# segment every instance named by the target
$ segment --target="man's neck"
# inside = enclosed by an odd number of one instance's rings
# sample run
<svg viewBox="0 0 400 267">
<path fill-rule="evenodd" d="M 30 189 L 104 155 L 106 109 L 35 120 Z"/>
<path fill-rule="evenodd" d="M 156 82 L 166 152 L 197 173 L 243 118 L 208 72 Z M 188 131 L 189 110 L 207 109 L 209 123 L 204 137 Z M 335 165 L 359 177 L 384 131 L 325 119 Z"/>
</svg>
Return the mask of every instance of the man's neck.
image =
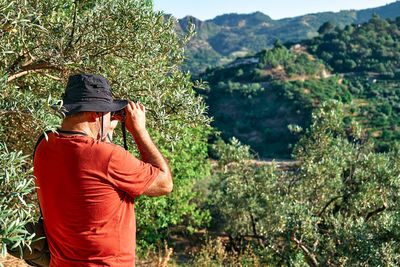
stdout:
<svg viewBox="0 0 400 267">
<path fill-rule="evenodd" d="M 96 139 L 98 134 L 95 125 L 92 124 L 94 123 L 82 122 L 78 122 L 71 123 L 63 121 L 62 125 L 60 129 L 62 131 L 67 131 L 60 134 L 68 136 L 76 135 L 76 133 L 66 133 L 69 132 L 78 132 L 83 133 L 87 135 Z"/>
</svg>

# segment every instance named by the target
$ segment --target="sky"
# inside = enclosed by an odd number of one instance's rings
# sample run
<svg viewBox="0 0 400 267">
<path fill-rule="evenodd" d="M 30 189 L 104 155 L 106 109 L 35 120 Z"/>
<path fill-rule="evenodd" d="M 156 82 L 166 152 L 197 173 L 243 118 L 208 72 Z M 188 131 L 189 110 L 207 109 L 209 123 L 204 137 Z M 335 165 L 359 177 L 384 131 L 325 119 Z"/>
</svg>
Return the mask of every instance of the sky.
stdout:
<svg viewBox="0 0 400 267">
<path fill-rule="evenodd" d="M 153 0 L 154 10 L 163 11 L 167 14 L 171 14 L 178 19 L 190 15 L 202 20 L 211 19 L 219 15 L 230 13 L 243 13 L 245 14 L 260 11 L 274 19 L 278 19 L 298 16 L 313 13 L 329 11 L 337 12 L 343 10 L 356 9 L 356 10 L 376 7 L 395 2 L 397 0 L 307 0 L 303 1 L 297 0 Z"/>
</svg>

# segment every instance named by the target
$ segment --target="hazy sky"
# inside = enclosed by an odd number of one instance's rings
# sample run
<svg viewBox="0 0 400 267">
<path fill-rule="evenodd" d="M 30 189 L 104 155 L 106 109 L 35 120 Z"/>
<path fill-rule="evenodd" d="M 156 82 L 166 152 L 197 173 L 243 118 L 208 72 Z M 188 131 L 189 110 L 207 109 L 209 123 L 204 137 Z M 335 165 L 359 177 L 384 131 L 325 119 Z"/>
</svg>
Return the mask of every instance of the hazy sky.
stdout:
<svg viewBox="0 0 400 267">
<path fill-rule="evenodd" d="M 181 18 L 187 15 L 191 15 L 202 20 L 211 19 L 218 15 L 229 13 L 251 13 L 256 11 L 260 11 L 268 15 L 273 19 L 277 19 L 297 16 L 312 13 L 327 11 L 332 11 L 337 12 L 341 10 L 357 9 L 362 9 L 381 6 L 390 3 L 395 2 L 395 0 L 307 0 L 303 1 L 297 0 L 153 0 L 154 9 L 163 11 L 168 14 L 172 14 L 175 18 Z"/>
</svg>

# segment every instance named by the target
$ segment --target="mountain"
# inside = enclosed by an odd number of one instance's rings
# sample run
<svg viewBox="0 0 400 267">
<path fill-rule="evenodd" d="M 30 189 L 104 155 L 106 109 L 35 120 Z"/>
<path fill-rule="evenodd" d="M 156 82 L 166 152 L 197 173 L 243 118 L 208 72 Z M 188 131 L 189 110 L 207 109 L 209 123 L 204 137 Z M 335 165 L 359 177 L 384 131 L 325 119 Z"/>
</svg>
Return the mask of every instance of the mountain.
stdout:
<svg viewBox="0 0 400 267">
<path fill-rule="evenodd" d="M 257 12 L 249 14 L 226 14 L 218 16 L 210 20 L 202 21 L 193 17 L 189 16 L 179 19 L 176 25 L 177 31 L 185 32 L 191 20 L 195 26 L 197 34 L 191 41 L 187 47 L 186 56 L 187 57 L 185 70 L 190 70 L 193 74 L 197 75 L 207 67 L 226 64 L 239 56 L 243 56 L 249 53 L 254 53 L 266 47 L 271 47 L 275 40 L 279 39 L 283 42 L 297 42 L 304 39 L 308 39 L 318 35 L 318 30 L 322 24 L 328 21 L 332 22 L 335 26 L 342 27 L 352 24 L 357 24 L 368 21 L 374 13 L 383 18 L 394 18 L 400 14 L 400 2 L 399 1 L 380 7 L 361 10 L 349 10 L 337 12 L 326 12 L 310 14 L 296 17 L 274 20 L 261 12 Z"/>
</svg>

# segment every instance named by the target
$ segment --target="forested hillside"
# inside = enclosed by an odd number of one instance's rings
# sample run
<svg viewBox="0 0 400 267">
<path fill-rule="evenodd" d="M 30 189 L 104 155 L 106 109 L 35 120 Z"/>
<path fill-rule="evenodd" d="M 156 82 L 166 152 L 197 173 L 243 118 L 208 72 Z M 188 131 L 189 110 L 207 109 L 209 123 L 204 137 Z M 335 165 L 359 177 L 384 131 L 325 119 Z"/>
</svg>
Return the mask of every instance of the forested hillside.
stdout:
<svg viewBox="0 0 400 267">
<path fill-rule="evenodd" d="M 323 30 L 324 34 L 307 41 L 302 42 L 307 46 L 310 53 L 314 54 L 323 60 L 331 66 L 335 72 L 345 73 L 356 72 L 373 72 L 382 77 L 389 78 L 400 77 L 400 33 L 399 29 L 400 23 L 400 17 L 394 20 L 390 19 L 386 20 L 374 14 L 369 23 L 363 24 L 349 25 L 343 28 L 329 27 Z"/>
<path fill-rule="evenodd" d="M 298 125 L 303 128 L 309 125 L 311 111 L 321 102 L 334 98 L 346 104 L 347 122 L 353 117 L 365 126 L 368 135 L 377 139 L 376 148 L 381 151 L 386 151 L 395 141 L 400 139 L 400 131 L 398 127 L 400 120 L 400 106 L 399 102 L 400 92 L 400 30 L 400 17 L 395 20 L 381 18 L 374 14 L 368 23 L 356 24 L 342 28 L 327 24 L 320 29 L 321 35 L 297 44 L 289 43 L 283 44 L 277 40 L 272 49 L 265 49 L 255 54 L 240 58 L 223 67 L 209 68 L 200 76 L 209 83 L 209 90 L 205 93 L 216 128 L 220 130 L 224 139 L 234 136 L 249 145 L 262 157 L 289 157 L 292 146 L 297 140 Z"/>
<path fill-rule="evenodd" d="M 188 16 L 179 20 L 176 25 L 176 29 L 181 32 L 185 32 L 188 27 L 189 22 L 192 20 L 196 28 L 197 34 L 188 45 L 185 53 L 186 57 L 186 64 L 182 67 L 186 70 L 189 70 L 196 75 L 208 66 L 213 66 L 222 65 L 232 60 L 238 56 L 243 56 L 249 53 L 254 53 L 266 47 L 270 47 L 277 38 L 284 42 L 291 41 L 297 41 L 310 38 L 318 35 L 318 30 L 323 23 L 330 21 L 337 26 L 342 27 L 351 24 L 357 24 L 368 21 L 374 13 L 383 18 L 394 18 L 400 14 L 400 1 L 380 7 L 362 10 L 351 10 L 336 12 L 327 12 L 311 14 L 290 18 L 275 20 L 260 12 L 256 12 L 251 14 L 227 14 L 219 16 L 213 19 L 204 21 Z"/>
</svg>

